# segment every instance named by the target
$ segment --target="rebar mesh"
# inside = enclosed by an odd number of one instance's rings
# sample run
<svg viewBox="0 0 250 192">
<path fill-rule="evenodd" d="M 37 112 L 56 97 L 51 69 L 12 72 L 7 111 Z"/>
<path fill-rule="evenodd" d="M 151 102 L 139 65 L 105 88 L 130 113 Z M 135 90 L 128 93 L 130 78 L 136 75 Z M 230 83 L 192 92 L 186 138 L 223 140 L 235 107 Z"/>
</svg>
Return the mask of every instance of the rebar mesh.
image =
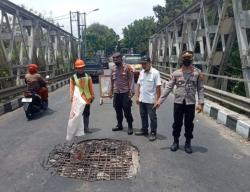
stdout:
<svg viewBox="0 0 250 192">
<path fill-rule="evenodd" d="M 101 139 L 99 140 L 86 140 L 76 144 L 72 144 L 71 146 L 63 146 L 57 147 L 50 153 L 47 161 L 46 162 L 46 167 L 49 169 L 53 169 L 61 176 L 72 178 L 82 179 L 87 181 L 108 180 L 120 180 L 129 178 L 136 175 L 139 162 L 139 154 L 138 150 L 127 141 L 116 140 L 106 139 Z"/>
</svg>

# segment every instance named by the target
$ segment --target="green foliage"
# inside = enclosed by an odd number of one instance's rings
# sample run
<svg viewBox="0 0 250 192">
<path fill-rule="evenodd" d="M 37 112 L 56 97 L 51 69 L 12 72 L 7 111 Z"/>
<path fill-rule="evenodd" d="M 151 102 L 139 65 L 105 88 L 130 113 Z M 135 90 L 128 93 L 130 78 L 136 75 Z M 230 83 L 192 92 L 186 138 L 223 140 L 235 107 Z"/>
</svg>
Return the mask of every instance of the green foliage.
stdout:
<svg viewBox="0 0 250 192">
<path fill-rule="evenodd" d="M 165 0 L 166 4 L 165 3 L 165 7 L 163 7 L 159 5 L 153 7 L 153 10 L 157 19 L 158 19 L 158 28 L 162 28 L 165 25 L 171 20 L 177 16 L 177 15 L 181 13 L 181 11 L 185 9 L 189 6 L 194 2 L 197 0 Z"/>
<path fill-rule="evenodd" d="M 231 53 L 229 59 L 230 63 L 229 64 L 226 68 L 225 70 L 225 74 L 228 74 L 233 77 L 238 78 L 243 78 L 241 63 L 239 50 L 237 41 L 236 40 L 231 51 Z M 243 82 L 239 82 L 233 81 L 229 83 L 228 86 L 229 91 L 238 95 L 245 96 L 246 94 L 244 84 Z"/>
<path fill-rule="evenodd" d="M 123 29 L 123 33 L 124 37 L 121 42 L 121 48 L 125 48 L 129 49 L 133 48 L 134 52 L 134 53 L 147 54 L 148 50 L 148 43 L 149 37 L 153 34 L 154 34 L 156 28 L 156 24 L 153 17 L 146 17 L 144 18 L 139 20 L 135 20 L 134 22 Z"/>
<path fill-rule="evenodd" d="M 90 55 L 94 53 L 99 50 L 105 50 L 106 55 L 110 55 L 115 49 L 118 43 L 119 37 L 115 32 L 113 29 L 107 27 L 107 26 L 99 24 L 100 23 L 94 23 L 87 28 L 87 33 L 86 37 L 87 41 L 87 55 Z"/>
</svg>

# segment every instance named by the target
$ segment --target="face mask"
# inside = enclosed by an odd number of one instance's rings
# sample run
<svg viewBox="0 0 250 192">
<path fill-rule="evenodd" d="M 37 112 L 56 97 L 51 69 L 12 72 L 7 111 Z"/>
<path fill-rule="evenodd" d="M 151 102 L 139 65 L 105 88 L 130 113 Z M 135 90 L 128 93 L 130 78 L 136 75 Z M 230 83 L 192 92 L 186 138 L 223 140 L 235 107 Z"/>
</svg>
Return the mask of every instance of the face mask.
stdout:
<svg viewBox="0 0 250 192">
<path fill-rule="evenodd" d="M 183 60 L 183 65 L 186 66 L 190 66 L 192 64 L 192 60 Z"/>
<path fill-rule="evenodd" d="M 84 73 L 84 69 L 79 69 L 81 70 L 77 70 L 78 75 L 79 74 L 83 74 Z"/>
<path fill-rule="evenodd" d="M 114 64 L 117 66 L 120 66 L 122 64 L 119 62 Z"/>
</svg>

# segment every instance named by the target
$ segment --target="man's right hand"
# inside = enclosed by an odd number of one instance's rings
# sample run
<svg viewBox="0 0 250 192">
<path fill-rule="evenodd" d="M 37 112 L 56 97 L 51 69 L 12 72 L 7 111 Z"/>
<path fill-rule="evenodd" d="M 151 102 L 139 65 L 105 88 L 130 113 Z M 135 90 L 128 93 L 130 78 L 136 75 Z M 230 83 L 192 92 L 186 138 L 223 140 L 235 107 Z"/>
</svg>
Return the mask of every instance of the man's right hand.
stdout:
<svg viewBox="0 0 250 192">
<path fill-rule="evenodd" d="M 139 98 L 140 97 L 136 97 L 136 104 L 139 104 L 140 103 Z"/>
<path fill-rule="evenodd" d="M 109 93 L 109 98 L 113 99 L 112 98 L 113 96 L 113 92 L 111 90 Z"/>
</svg>

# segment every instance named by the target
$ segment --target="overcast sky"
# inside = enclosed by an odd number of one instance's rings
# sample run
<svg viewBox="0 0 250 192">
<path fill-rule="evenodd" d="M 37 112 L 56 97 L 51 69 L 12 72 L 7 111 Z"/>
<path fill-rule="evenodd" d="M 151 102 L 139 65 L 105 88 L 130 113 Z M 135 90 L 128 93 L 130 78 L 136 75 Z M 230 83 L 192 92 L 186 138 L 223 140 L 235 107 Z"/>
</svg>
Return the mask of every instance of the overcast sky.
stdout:
<svg viewBox="0 0 250 192">
<path fill-rule="evenodd" d="M 122 29 L 137 19 L 141 19 L 147 16 L 154 16 L 153 10 L 153 6 L 159 5 L 164 6 L 165 4 L 165 0 L 9 0 L 12 2 L 20 6 L 22 4 L 29 9 L 31 8 L 48 17 L 51 15 L 54 17 L 65 15 L 62 20 L 55 21 L 61 24 L 59 25 L 64 25 L 64 29 L 67 31 L 70 31 L 70 27 L 69 12 L 72 11 L 86 12 L 87 13 L 99 7 L 99 11 L 92 12 L 86 16 L 86 20 L 87 26 L 93 23 L 97 22 L 105 25 L 109 27 L 114 29 L 117 34 L 121 37 L 122 33 Z M 75 26 L 73 31 L 77 31 Z M 73 23 L 74 27 L 77 23 Z"/>
</svg>

